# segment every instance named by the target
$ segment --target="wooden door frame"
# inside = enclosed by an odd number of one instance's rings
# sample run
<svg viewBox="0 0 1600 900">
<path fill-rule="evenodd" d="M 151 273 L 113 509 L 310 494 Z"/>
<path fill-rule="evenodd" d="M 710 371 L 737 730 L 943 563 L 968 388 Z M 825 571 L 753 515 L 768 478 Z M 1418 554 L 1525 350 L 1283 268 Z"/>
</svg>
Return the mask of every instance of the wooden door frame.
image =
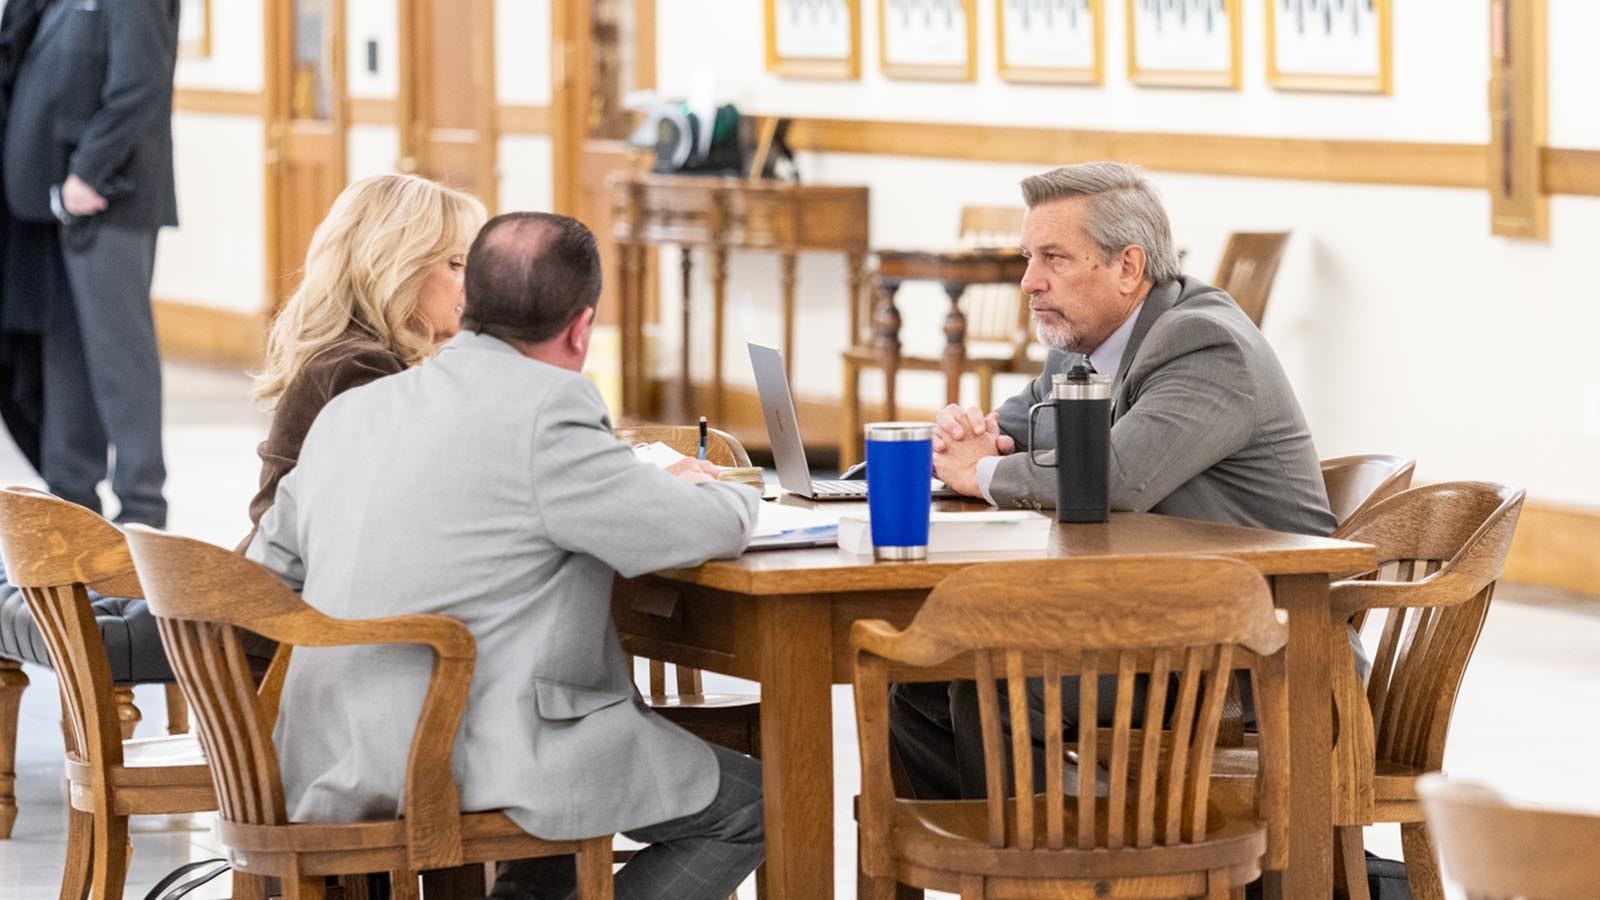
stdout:
<svg viewBox="0 0 1600 900">
<path fill-rule="evenodd" d="M 574 2 L 552 2 L 551 7 L 551 82 L 552 206 L 555 212 L 570 215 L 575 211 L 574 187 L 578 179 L 580 155 L 587 137 L 586 116 L 592 69 L 591 34 L 592 4 L 586 0 Z M 634 70 L 637 89 L 654 88 L 656 71 L 656 0 L 632 0 L 635 19 Z"/>
<path fill-rule="evenodd" d="M 286 268 L 280 232 L 280 214 L 282 165 L 287 148 L 294 33 L 294 0 L 265 0 L 263 8 L 264 59 L 262 116 L 264 125 L 265 317 L 269 320 L 277 313 L 284 298 L 281 280 Z M 346 0 L 329 0 L 329 19 L 335 30 L 330 63 L 330 91 L 332 95 L 329 124 L 338 140 L 339 151 L 334 161 L 334 181 L 342 186 L 348 179 L 348 78 L 345 47 Z"/>
<path fill-rule="evenodd" d="M 395 112 L 399 143 L 398 169 L 414 173 L 428 166 L 424 157 L 428 141 L 425 122 L 421 121 L 420 85 L 428 83 L 436 76 L 427 44 L 431 32 L 420 27 L 422 5 L 430 0 L 397 0 L 399 76 Z M 478 197 L 492 216 L 497 209 L 500 186 L 498 146 L 501 134 L 497 91 L 494 0 L 464 0 L 473 8 L 471 44 L 472 78 L 475 86 L 473 118 L 480 135 L 474 158 L 474 178 L 477 185 L 493 185 L 493 195 Z M 551 5 L 557 9 L 565 4 L 558 0 Z"/>
</svg>

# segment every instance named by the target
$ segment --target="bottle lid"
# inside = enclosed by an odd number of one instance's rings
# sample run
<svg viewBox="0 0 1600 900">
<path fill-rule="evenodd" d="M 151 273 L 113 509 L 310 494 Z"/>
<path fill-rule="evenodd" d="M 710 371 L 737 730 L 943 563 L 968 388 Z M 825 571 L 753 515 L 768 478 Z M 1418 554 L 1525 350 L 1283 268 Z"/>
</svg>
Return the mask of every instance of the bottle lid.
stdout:
<svg viewBox="0 0 1600 900">
<path fill-rule="evenodd" d="M 864 425 L 864 436 L 867 441 L 910 441 L 931 440 L 934 424 L 925 422 L 877 422 Z"/>
</svg>

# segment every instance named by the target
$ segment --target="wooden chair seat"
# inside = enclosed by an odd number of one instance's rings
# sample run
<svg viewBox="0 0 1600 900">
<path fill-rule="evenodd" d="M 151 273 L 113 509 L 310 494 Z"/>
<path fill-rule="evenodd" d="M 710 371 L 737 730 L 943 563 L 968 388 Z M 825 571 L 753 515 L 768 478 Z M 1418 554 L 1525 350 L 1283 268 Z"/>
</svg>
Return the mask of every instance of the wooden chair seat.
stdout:
<svg viewBox="0 0 1600 900">
<path fill-rule="evenodd" d="M 216 826 L 218 838 L 226 845 L 237 869 L 252 874 L 275 875 L 293 863 L 306 875 L 340 875 L 353 871 L 402 871 L 410 866 L 405 820 L 394 820 L 348 823 L 298 823 L 290 828 L 219 820 Z M 549 841 L 531 836 L 500 811 L 461 814 L 462 863 L 477 863 L 541 856 L 576 854 L 587 841 Z"/>
<path fill-rule="evenodd" d="M 214 789 L 202 749 L 194 735 L 123 741 L 123 763 L 107 767 L 103 776 L 112 789 L 111 812 L 119 816 L 157 814 L 182 814 L 215 809 Z M 76 754 L 68 754 L 65 764 L 71 807 L 92 814 L 97 808 L 94 793 L 95 765 Z"/>
<path fill-rule="evenodd" d="M 1426 821 L 1443 864 L 1462 892 L 1474 900 L 1512 900 L 1531 897 L 1540 900 L 1591 900 L 1600 894 L 1600 853 L 1600 816 L 1591 810 L 1566 809 L 1511 801 L 1478 784 L 1453 782 L 1436 773 L 1419 781 L 1418 789 L 1427 812 Z"/>
</svg>

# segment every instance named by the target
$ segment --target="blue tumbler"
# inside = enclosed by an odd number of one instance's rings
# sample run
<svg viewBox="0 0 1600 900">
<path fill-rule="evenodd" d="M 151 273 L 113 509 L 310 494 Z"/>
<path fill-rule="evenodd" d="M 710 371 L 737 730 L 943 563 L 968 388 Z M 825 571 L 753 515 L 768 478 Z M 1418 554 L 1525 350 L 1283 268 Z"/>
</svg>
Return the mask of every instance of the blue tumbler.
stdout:
<svg viewBox="0 0 1600 900">
<path fill-rule="evenodd" d="M 909 560 L 926 558 L 931 504 L 932 466 L 932 424 L 912 422 L 867 423 L 864 430 L 866 454 L 870 527 L 875 559 L 884 560 Z"/>
</svg>

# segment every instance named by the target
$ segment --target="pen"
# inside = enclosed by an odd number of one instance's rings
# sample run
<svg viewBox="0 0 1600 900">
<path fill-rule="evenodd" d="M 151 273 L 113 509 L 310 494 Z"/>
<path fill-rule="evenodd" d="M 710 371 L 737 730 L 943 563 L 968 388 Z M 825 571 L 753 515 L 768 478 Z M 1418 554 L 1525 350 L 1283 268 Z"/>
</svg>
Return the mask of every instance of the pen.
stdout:
<svg viewBox="0 0 1600 900">
<path fill-rule="evenodd" d="M 703 460 L 707 460 L 707 441 L 708 433 L 706 416 L 701 415 L 698 423 L 699 431 L 698 459 Z"/>
</svg>

